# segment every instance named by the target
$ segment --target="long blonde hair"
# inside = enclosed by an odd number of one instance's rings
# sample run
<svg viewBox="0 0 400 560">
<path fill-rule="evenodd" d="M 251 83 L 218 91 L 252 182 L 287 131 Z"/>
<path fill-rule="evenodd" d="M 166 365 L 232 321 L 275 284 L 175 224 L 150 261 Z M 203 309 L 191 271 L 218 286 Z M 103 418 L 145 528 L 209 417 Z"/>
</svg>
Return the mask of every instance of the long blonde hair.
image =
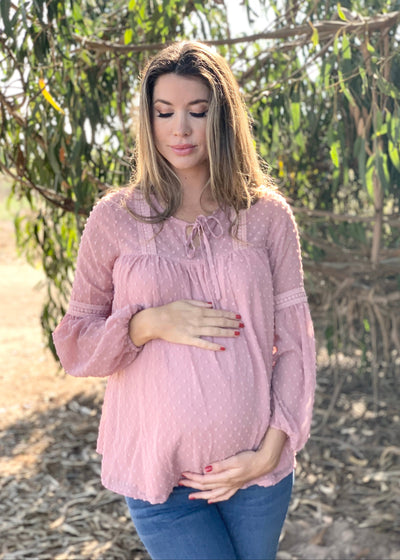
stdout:
<svg viewBox="0 0 400 560">
<path fill-rule="evenodd" d="M 263 172 L 256 150 L 250 127 L 250 120 L 236 81 L 226 60 L 202 43 L 185 41 L 172 44 L 161 51 L 147 63 L 142 75 L 139 110 L 139 122 L 136 146 L 136 167 L 131 186 L 140 190 L 146 201 L 154 211 L 154 217 L 137 216 L 137 218 L 156 223 L 162 222 L 176 213 L 182 202 L 182 191 L 179 179 L 167 161 L 156 149 L 152 130 L 153 94 L 155 83 L 162 74 L 172 73 L 180 76 L 199 77 L 210 89 L 210 99 L 207 120 L 207 142 L 210 170 L 209 186 L 213 197 L 222 209 L 234 208 L 236 217 L 233 222 L 237 221 L 239 210 L 249 207 L 272 186 L 272 181 L 267 173 Z M 151 196 L 155 196 L 163 211 L 155 207 Z"/>
</svg>

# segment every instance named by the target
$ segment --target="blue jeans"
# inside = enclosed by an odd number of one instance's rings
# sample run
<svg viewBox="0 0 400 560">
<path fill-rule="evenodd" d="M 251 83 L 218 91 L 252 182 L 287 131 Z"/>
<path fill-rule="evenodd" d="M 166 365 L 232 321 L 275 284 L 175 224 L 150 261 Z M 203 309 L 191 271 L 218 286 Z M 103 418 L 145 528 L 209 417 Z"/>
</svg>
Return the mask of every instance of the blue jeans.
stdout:
<svg viewBox="0 0 400 560">
<path fill-rule="evenodd" d="M 194 491 L 185 487 L 176 487 L 165 503 L 153 505 L 146 501 L 125 497 L 133 521 L 139 536 L 153 560 L 275 560 L 281 531 L 287 512 L 293 484 L 293 473 L 274 486 L 266 487 L 255 485 L 237 492 L 229 500 L 209 505 L 206 500 L 189 500 L 188 495 Z"/>
</svg>

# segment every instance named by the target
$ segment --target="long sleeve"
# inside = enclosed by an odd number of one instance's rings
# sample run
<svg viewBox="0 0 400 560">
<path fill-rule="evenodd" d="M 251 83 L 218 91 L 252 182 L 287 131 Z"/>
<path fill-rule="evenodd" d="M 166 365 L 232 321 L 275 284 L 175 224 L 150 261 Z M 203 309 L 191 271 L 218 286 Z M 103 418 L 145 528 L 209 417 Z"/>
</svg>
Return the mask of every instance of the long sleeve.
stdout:
<svg viewBox="0 0 400 560">
<path fill-rule="evenodd" d="M 316 369 L 315 364 L 315 344 L 313 327 L 303 283 L 303 277 L 300 248 L 297 228 L 290 207 L 285 204 L 280 210 L 270 232 L 269 249 L 273 275 L 275 314 L 275 351 L 272 377 L 271 398 L 272 415 L 270 425 L 285 432 L 289 438 L 289 445 L 296 453 L 304 446 L 309 436 L 314 398 Z"/>
<path fill-rule="evenodd" d="M 115 260 L 119 254 L 116 206 L 112 201 L 104 199 L 95 206 L 88 220 L 82 236 L 78 254 L 76 272 L 68 312 L 53 333 L 53 339 L 60 360 L 67 373 L 76 376 L 94 376 L 101 377 L 110 375 L 125 368 L 134 360 L 141 349 L 134 345 L 129 336 L 129 322 L 134 313 L 140 310 L 139 306 L 130 304 L 118 309 L 113 309 L 114 288 L 113 283 L 113 269 Z"/>
</svg>

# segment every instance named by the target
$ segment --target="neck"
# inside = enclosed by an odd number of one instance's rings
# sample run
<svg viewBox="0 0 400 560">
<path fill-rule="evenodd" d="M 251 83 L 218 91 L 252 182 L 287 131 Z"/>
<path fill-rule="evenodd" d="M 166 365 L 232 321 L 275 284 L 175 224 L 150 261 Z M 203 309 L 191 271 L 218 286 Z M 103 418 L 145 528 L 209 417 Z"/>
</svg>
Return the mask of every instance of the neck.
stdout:
<svg viewBox="0 0 400 560">
<path fill-rule="evenodd" d="M 209 179 L 209 171 L 210 170 L 206 169 L 200 173 L 197 169 L 193 172 L 189 171 L 191 170 L 180 172 L 178 175 L 180 182 L 182 186 L 183 198 L 187 198 L 192 200 L 198 198 L 199 200 Z"/>
<path fill-rule="evenodd" d="M 216 210 L 218 206 L 216 202 L 212 197 L 210 189 L 208 185 L 209 176 L 205 174 L 202 177 L 198 172 L 194 175 L 187 174 L 179 176 L 182 187 L 182 203 L 178 211 L 175 215 L 189 222 L 194 221 L 198 215 L 203 214 L 207 215 L 212 213 Z"/>
<path fill-rule="evenodd" d="M 209 173 L 208 169 L 201 173 L 197 169 L 195 173 L 185 172 L 180 173 L 179 177 L 182 187 L 182 207 L 186 207 L 188 206 L 194 208 L 196 207 L 201 208 L 202 204 L 207 206 L 216 204 L 212 197 L 210 189 L 208 185 L 209 177 Z"/>
</svg>

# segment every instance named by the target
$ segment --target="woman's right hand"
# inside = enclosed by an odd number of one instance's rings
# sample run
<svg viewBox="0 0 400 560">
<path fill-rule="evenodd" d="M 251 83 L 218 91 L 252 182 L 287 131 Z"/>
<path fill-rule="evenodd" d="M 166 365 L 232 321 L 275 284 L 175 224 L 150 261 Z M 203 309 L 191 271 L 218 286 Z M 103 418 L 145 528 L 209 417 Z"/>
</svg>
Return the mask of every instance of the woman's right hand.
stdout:
<svg viewBox="0 0 400 560">
<path fill-rule="evenodd" d="M 204 339 L 201 337 L 228 337 L 233 338 L 240 335 L 240 329 L 244 326 L 238 313 L 222 310 L 213 309 L 211 304 L 194 300 L 179 300 L 159 307 L 149 308 L 139 312 L 132 317 L 129 326 L 129 334 L 135 346 L 141 346 L 150 340 L 159 338 L 169 342 L 184 344 L 215 351 L 226 349 L 219 344 Z"/>
</svg>

